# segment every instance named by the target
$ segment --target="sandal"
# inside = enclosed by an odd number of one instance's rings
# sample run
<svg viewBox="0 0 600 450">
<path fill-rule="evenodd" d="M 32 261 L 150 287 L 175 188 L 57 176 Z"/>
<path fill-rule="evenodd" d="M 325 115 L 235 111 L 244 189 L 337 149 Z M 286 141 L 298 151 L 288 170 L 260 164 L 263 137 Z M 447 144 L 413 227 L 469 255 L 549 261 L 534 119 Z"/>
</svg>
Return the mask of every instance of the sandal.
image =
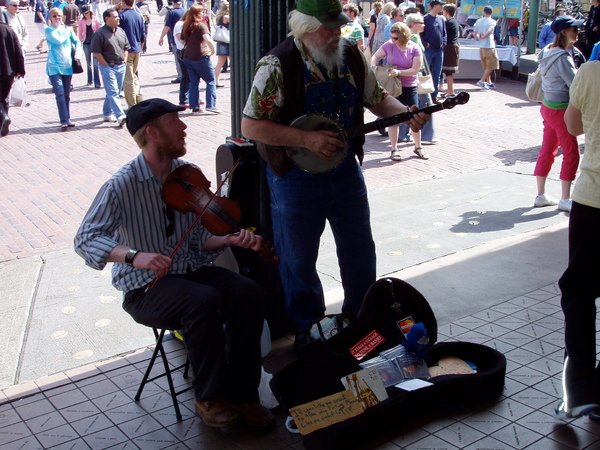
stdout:
<svg viewBox="0 0 600 450">
<path fill-rule="evenodd" d="M 421 147 L 416 147 L 414 150 L 414 152 L 420 159 L 427 160 L 429 159 L 429 157 L 427 153 L 423 151 Z"/>
<path fill-rule="evenodd" d="M 391 156 L 390 156 L 393 161 L 401 161 L 400 151 L 397 149 L 393 149 L 391 152 Z"/>
</svg>

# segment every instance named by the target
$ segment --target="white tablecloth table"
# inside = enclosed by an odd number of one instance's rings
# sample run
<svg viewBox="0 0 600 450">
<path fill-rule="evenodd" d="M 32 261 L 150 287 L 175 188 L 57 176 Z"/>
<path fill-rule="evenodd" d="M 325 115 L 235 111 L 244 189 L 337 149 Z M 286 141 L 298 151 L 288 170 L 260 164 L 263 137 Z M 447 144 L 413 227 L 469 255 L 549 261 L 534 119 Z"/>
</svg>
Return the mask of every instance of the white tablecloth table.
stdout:
<svg viewBox="0 0 600 450">
<path fill-rule="evenodd" d="M 459 71 L 454 78 L 479 78 L 482 72 L 479 55 L 480 41 L 468 39 L 459 39 L 460 49 Z M 502 46 L 500 47 L 496 47 L 496 50 L 499 61 L 505 61 L 515 66 L 518 64 L 518 48 L 513 46 Z"/>
</svg>

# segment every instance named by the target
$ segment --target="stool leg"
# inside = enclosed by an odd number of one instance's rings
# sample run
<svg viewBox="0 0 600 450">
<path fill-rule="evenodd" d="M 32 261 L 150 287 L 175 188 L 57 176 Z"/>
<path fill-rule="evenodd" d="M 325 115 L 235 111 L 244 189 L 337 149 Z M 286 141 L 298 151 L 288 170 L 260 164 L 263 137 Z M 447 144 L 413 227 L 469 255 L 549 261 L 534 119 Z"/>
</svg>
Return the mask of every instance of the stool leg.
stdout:
<svg viewBox="0 0 600 450">
<path fill-rule="evenodd" d="M 186 358 L 185 366 L 183 374 L 183 378 L 186 379 L 188 378 L 189 369 L 190 365 L 190 360 L 188 355 Z"/>
<path fill-rule="evenodd" d="M 176 414 L 177 421 L 182 421 L 182 416 L 178 405 L 177 394 L 173 382 L 170 369 L 168 363 L 167 357 L 161 342 L 160 349 L 159 349 L 163 363 L 166 377 L 168 382 L 169 388 Z M 164 333 L 164 329 L 161 334 L 162 336 Z"/>
<path fill-rule="evenodd" d="M 164 330 L 161 331 L 160 336 L 157 331 L 154 327 L 153 330 L 156 340 L 156 345 L 149 363 L 145 373 L 139 387 L 135 397 L 134 396 L 135 401 L 139 401 L 143 390 L 146 384 L 154 364 L 159 351 L 162 347 L 162 341 L 164 334 Z"/>
</svg>

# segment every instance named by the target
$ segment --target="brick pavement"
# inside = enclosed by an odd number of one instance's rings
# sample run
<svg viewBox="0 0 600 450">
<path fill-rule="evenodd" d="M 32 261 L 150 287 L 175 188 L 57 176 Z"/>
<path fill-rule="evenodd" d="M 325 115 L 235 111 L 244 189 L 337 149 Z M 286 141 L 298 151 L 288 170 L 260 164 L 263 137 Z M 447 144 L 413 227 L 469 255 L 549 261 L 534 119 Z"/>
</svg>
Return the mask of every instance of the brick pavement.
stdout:
<svg viewBox="0 0 600 450">
<path fill-rule="evenodd" d="M 136 155 L 138 150 L 126 130 L 102 122 L 101 108 L 104 91 L 86 87 L 86 78 L 84 74 L 74 76 L 74 90 L 71 96 L 72 119 L 79 125 L 65 133 L 60 132 L 55 101 L 45 74 L 46 53 L 28 52 L 26 61 L 30 107 L 11 109 L 12 125 L 10 134 L 0 140 L 0 256 L 0 262 L 44 253 L 69 247 L 80 220 L 100 185 L 121 165 Z M 410 145 L 404 144 L 402 163 L 392 163 L 389 157 L 389 141 L 375 132 L 367 136 L 364 172 L 369 189 L 394 186 L 497 166 L 534 161 L 541 141 L 541 123 L 537 106 L 525 100 L 523 83 L 500 78 L 494 92 L 481 92 L 472 82 L 458 83 L 457 89 L 472 93 L 469 104 L 435 114 L 439 144 L 428 149 L 432 156 L 428 162 L 413 158 Z M 231 132 L 229 74 L 222 77 L 226 87 L 218 90 L 218 106 L 224 110 L 220 116 L 193 116 L 183 113 L 183 119 L 188 126 L 188 159 L 205 168 L 208 177 L 214 180 L 214 152 Z M 157 15 L 150 25 L 149 52 L 142 56 L 139 73 L 145 98 L 160 97 L 177 102 L 177 86 L 169 83 L 175 74 L 173 57 L 157 44 L 162 25 Z M 30 40 L 35 43 L 39 37 L 30 12 L 20 12 L 29 24 Z"/>
</svg>

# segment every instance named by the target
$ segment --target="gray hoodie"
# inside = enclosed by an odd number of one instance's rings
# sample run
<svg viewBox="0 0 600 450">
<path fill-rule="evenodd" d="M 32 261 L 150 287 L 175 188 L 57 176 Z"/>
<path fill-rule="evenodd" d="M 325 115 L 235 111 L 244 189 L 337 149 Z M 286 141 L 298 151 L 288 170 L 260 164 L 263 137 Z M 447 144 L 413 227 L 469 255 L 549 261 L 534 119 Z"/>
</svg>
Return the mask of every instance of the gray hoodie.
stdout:
<svg viewBox="0 0 600 450">
<path fill-rule="evenodd" d="M 538 61 L 542 76 L 542 90 L 544 94 L 544 99 L 550 101 L 567 103 L 569 100 L 569 89 L 577 70 L 574 63 L 573 59 L 568 51 L 557 47 L 551 48 L 547 45 L 538 56 Z"/>
</svg>

